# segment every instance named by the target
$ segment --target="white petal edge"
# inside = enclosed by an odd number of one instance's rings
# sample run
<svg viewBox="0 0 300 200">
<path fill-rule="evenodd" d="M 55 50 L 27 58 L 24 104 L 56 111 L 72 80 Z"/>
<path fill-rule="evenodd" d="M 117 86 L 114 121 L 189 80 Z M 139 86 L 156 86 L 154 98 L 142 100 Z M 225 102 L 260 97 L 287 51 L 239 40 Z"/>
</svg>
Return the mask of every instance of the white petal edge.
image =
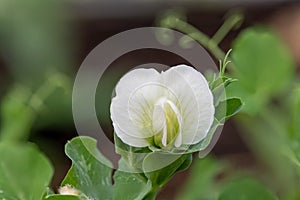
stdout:
<svg viewBox="0 0 300 200">
<path fill-rule="evenodd" d="M 183 129 L 183 144 L 194 144 L 198 143 L 205 138 L 213 123 L 215 110 L 213 103 L 213 96 L 206 79 L 200 72 L 189 66 L 183 64 L 179 65 L 170 68 L 176 71 L 187 81 L 194 92 L 198 106 L 199 110 L 198 123 L 198 127 L 195 136 L 187 135 L 189 134 L 185 134 Z"/>
<path fill-rule="evenodd" d="M 145 139 L 143 138 L 139 138 L 133 137 L 124 133 L 122 133 L 122 132 L 117 125 L 114 124 L 114 130 L 119 138 L 125 143 L 128 145 L 136 147 L 145 147 L 149 146 L 149 142 Z"/>
<path fill-rule="evenodd" d="M 182 117 L 182 144 L 191 144 L 196 136 L 199 124 L 198 120 L 199 116 L 199 111 L 200 111 L 199 107 L 195 93 L 190 84 L 186 79 L 185 75 L 181 74 L 175 70 L 175 67 L 171 67 L 171 68 L 164 72 L 162 72 L 162 82 L 165 86 L 169 88 L 173 95 L 169 95 L 169 99 L 179 108 L 180 113 Z M 185 67 L 192 68 L 187 66 Z"/>
<path fill-rule="evenodd" d="M 174 103 L 169 100 L 167 102 L 171 107 L 174 112 L 175 112 L 179 125 L 179 132 L 175 140 L 175 144 L 174 142 L 175 147 L 180 147 L 182 144 L 182 117 L 180 112 Z"/>
</svg>

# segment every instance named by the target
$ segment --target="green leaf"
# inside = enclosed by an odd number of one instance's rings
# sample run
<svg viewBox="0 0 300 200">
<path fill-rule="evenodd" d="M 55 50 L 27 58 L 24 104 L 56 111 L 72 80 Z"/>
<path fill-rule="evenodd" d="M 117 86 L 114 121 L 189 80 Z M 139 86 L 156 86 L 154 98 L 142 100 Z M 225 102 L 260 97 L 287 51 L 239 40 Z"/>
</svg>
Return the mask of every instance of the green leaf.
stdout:
<svg viewBox="0 0 300 200">
<path fill-rule="evenodd" d="M 116 152 L 117 153 L 122 156 L 122 157 L 126 163 L 130 165 L 130 171 L 135 172 L 139 172 L 143 171 L 142 167 L 142 163 L 146 155 L 151 152 L 147 147 L 145 148 L 133 147 L 126 144 L 115 134 L 114 137 Z M 124 166 L 123 164 L 121 167 Z"/>
<path fill-rule="evenodd" d="M 152 187 L 151 182 L 146 180 L 146 178 L 142 177 L 140 174 L 136 173 L 131 173 L 120 171 L 119 170 L 115 172 L 114 177 L 114 183 L 115 181 L 114 188 L 114 199 L 117 200 L 121 200 L 119 199 L 126 200 L 141 200 L 151 191 Z"/>
<path fill-rule="evenodd" d="M 78 137 L 71 140 L 66 146 L 65 151 L 68 156 L 72 161 L 72 166 L 64 180 L 62 184 L 63 186 L 68 184 L 81 191 L 87 196 L 96 200 L 108 199 L 112 199 L 112 164 L 97 150 L 96 140 L 88 137 Z"/>
<path fill-rule="evenodd" d="M 0 199 L 13 200 L 13 199 L 24 200 L 37 200 L 41 199 L 49 184 L 53 173 L 52 167 L 50 163 L 40 152 L 34 145 L 28 144 L 2 143 L 0 145 L 0 158 L 1 156 L 0 165 Z"/>
<path fill-rule="evenodd" d="M 280 94 L 292 83 L 295 65 L 293 61 L 292 57 L 283 43 L 272 31 L 262 27 L 260 28 L 248 28 L 241 33 L 235 41 L 233 45 L 232 60 L 235 66 L 231 71 L 230 76 L 239 80 L 238 84 L 231 84 L 226 90 L 228 96 L 235 97 L 233 96 L 241 97 L 246 104 L 242 111 L 252 114 L 259 112 L 271 99 L 271 98 Z"/>
<path fill-rule="evenodd" d="M 115 183 L 114 188 L 115 199 L 129 199 L 127 200 L 135 199 L 135 200 L 147 198 L 153 195 L 157 192 L 158 188 L 163 186 L 176 172 L 186 169 L 191 163 L 192 159 L 192 155 L 173 155 L 169 153 L 163 152 L 152 152 L 148 149 L 131 147 L 123 143 L 120 139 L 115 136 L 115 143 L 117 148 L 117 152 L 122 155 L 122 159 L 119 162 L 119 170 L 115 172 L 114 179 Z M 138 172 L 140 173 L 133 173 Z"/>
<path fill-rule="evenodd" d="M 216 110 L 215 117 L 219 120 L 217 121 L 221 121 L 221 122 L 228 119 L 229 118 L 233 116 L 240 111 L 243 105 L 241 99 L 237 98 L 230 98 L 223 101 L 222 100 L 216 108 Z M 224 116 L 225 112 L 227 114 Z"/>
<path fill-rule="evenodd" d="M 53 190 L 52 189 L 48 187 L 47 189 L 46 187 L 46 190 L 43 195 L 43 198 L 42 199 L 46 198 L 46 197 L 54 194 Z"/>
<path fill-rule="evenodd" d="M 249 178 L 243 178 L 239 180 L 237 180 L 229 184 L 220 195 L 218 199 L 219 200 L 230 200 L 234 199 L 245 200 L 277 200 L 278 198 L 273 194 L 259 182 L 253 179 Z"/>
</svg>

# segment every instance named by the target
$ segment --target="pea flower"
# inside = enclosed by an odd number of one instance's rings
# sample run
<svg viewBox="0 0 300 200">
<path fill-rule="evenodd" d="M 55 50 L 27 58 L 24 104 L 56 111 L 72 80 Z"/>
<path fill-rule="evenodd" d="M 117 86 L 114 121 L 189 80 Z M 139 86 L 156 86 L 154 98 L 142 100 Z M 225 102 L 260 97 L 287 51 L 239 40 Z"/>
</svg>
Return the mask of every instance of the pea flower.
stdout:
<svg viewBox="0 0 300 200">
<path fill-rule="evenodd" d="M 116 95 L 112 100 L 110 109 L 111 113 L 111 117 L 116 135 L 125 143 L 131 146 L 138 147 L 143 147 L 152 146 L 163 149 L 179 148 L 183 145 L 188 145 L 197 144 L 206 137 L 213 122 L 215 109 L 213 103 L 213 96 L 207 81 L 203 75 L 192 67 L 185 65 L 178 65 L 160 73 L 154 69 L 136 69 L 129 72 L 122 77 L 115 88 Z"/>
</svg>

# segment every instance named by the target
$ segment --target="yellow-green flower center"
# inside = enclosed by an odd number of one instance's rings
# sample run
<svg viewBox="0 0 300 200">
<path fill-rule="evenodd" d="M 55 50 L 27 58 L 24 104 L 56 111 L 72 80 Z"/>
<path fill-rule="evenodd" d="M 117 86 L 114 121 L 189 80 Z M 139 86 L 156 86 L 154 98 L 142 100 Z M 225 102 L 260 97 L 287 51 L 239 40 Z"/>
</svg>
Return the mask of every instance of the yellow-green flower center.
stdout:
<svg viewBox="0 0 300 200">
<path fill-rule="evenodd" d="M 155 134 L 154 137 L 154 144 L 159 147 L 164 148 L 168 147 L 173 144 L 177 147 L 179 147 L 182 143 L 181 127 L 182 121 L 180 113 L 178 109 L 175 104 L 171 101 L 165 98 L 161 98 L 156 104 L 154 108 L 153 115 L 152 123 L 153 127 L 153 130 Z"/>
</svg>

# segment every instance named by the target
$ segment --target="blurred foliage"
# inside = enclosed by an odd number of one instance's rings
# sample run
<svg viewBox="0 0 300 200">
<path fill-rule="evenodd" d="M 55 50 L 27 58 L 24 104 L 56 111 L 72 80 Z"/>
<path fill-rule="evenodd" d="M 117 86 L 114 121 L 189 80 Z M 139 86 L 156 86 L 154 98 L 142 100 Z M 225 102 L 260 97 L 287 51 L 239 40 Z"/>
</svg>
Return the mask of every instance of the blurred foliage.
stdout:
<svg viewBox="0 0 300 200">
<path fill-rule="evenodd" d="M 75 35 L 72 31 L 68 17 L 68 11 L 64 1 L 48 0 L 41 1 L 37 0 L 20 1 L 16 0 L 2 0 L 0 3 L 0 44 L 1 42 L 0 52 L 3 58 L 9 73 L 13 77 L 13 81 L 10 85 L 21 85 L 23 89 L 19 90 L 27 90 L 33 92 L 35 91 L 51 77 L 53 73 L 71 73 L 74 60 L 73 57 L 73 48 L 76 44 Z M 72 118 L 71 109 L 71 79 L 65 76 L 63 81 L 69 84 L 68 93 L 63 93 L 57 90 L 49 95 L 48 99 L 42 103 L 49 109 L 46 115 L 40 112 L 39 121 L 34 126 L 40 128 L 50 124 L 64 126 L 71 122 Z M 17 90 L 14 86 L 11 88 L 4 88 L 9 91 L 12 90 L 16 96 L 12 97 L 13 94 L 7 94 L 12 99 L 17 99 Z M 61 80 L 56 81 L 61 82 Z"/>
<path fill-rule="evenodd" d="M 220 195 L 218 199 L 219 200 L 231 200 L 235 199 L 244 200 L 251 200 L 255 199 L 256 200 L 277 200 L 278 198 L 273 194 L 265 188 L 265 187 L 255 180 L 251 178 L 243 178 L 241 179 L 235 180 L 235 181 L 227 185 L 224 190 Z"/>
<path fill-rule="evenodd" d="M 0 154 L 1 159 L 0 166 L 0 199 L 16 199 L 33 200 L 42 199 L 43 194 L 47 193 L 46 189 L 50 182 L 53 172 L 52 166 L 45 156 L 33 145 L 27 142 L 31 133 L 40 128 L 47 126 L 58 124 L 65 126 L 71 119 L 71 79 L 65 74 L 71 72 L 71 67 L 73 62 L 72 55 L 72 47 L 76 42 L 72 40 L 70 23 L 67 20 L 69 16 L 63 1 L 49 0 L 42 1 L 36 0 L 21 1 L 15 0 L 2 0 L 0 3 L 0 44 L 1 42 L 0 52 L 9 76 L 14 78 L 7 84 L 3 81 L 0 90 L 7 92 L 1 100 Z"/>
<path fill-rule="evenodd" d="M 16 86 L 15 88 L 11 89 L 10 93 L 2 99 L 1 110 L 1 119 L 2 119 L 0 131 L 0 136 L 1 140 L 17 141 L 24 140 L 26 141 L 30 132 L 31 127 L 34 120 L 35 115 L 33 109 L 26 104 L 29 100 L 31 93 L 27 90 L 21 86 Z"/>
<path fill-rule="evenodd" d="M 75 196 L 54 194 L 51 190 L 47 190 L 53 171 L 50 163 L 33 145 L 26 142 L 33 127 L 62 124 L 67 123 L 71 118 L 71 80 L 61 72 L 71 72 L 72 61 L 71 54 L 72 41 L 69 37 L 70 28 L 66 20 L 66 11 L 61 1 L 39 0 L 18 1 L 14 0 L 1 0 L 0 5 L 0 31 L 1 51 L 15 82 L 1 102 L 0 165 L 0 198 L 32 200 L 41 199 L 48 200 L 79 199 Z M 233 170 L 228 174 L 226 170 L 229 164 L 210 157 L 203 159 L 195 160 L 190 177 L 177 199 L 197 200 L 258 199 L 272 200 L 277 199 L 276 195 L 284 200 L 299 200 L 300 152 L 300 87 L 296 80 L 293 59 L 284 45 L 272 30 L 262 27 L 254 27 L 243 30 L 233 43 L 232 62 L 228 75 L 238 80 L 240 84 L 229 84 L 227 92 L 228 97 L 241 96 L 245 104 L 242 114 L 235 118 L 244 140 L 261 163 L 267 167 L 267 171 L 250 171 L 256 176 L 251 178 Z M 76 187 L 83 200 L 90 196 L 96 199 L 116 198 L 143 199 L 151 190 L 151 185 L 146 176 L 118 171 L 114 174 L 115 184 L 111 183 L 112 178 L 111 169 L 99 161 L 108 162 L 96 148 L 96 142 L 89 138 L 76 138 L 66 145 L 66 153 L 74 162 L 61 186 L 72 185 Z M 231 29 L 239 26 L 243 18 L 239 13 L 228 17 L 217 33 L 211 38 L 184 21 L 187 19 L 182 14 L 173 12 L 161 17 L 160 26 L 179 30 L 195 39 L 209 50 L 218 59 L 224 59 L 225 53 L 217 46 Z M 171 177 L 170 173 L 189 166 L 190 159 L 175 161 L 159 178 L 155 172 L 146 174 L 152 181 L 160 183 L 159 188 Z M 229 101 L 218 102 L 220 106 L 232 108 L 227 115 L 235 114 L 242 104 L 239 99 L 229 97 Z M 188 42 L 183 39 L 181 44 L 188 46 Z M 225 75 L 221 82 L 226 83 Z"/>
<path fill-rule="evenodd" d="M 230 84 L 227 96 L 238 96 L 242 98 L 245 103 L 244 112 L 255 114 L 259 112 L 268 104 L 270 99 L 279 95 L 291 86 L 295 65 L 292 57 L 285 46 L 273 32 L 264 27 L 257 27 L 244 30 L 233 43 L 232 49 L 234 49 L 231 56 L 235 67 L 233 67 L 230 76 L 239 80 L 238 84 Z"/>
<path fill-rule="evenodd" d="M 229 162 L 209 156 L 203 159 L 195 159 L 190 171 L 189 177 L 187 181 L 182 189 L 176 199 L 181 200 L 230 200 L 235 199 L 242 200 L 258 199 L 271 200 L 278 199 L 275 195 L 266 188 L 263 184 L 258 181 L 253 177 L 249 177 L 245 171 L 236 171 L 233 166 L 231 166 Z"/>
<path fill-rule="evenodd" d="M 43 0 L 44 1 L 34 0 L 21 1 L 15 0 L 2 0 L 0 3 L 0 21 L 1 25 L 0 30 L 0 36 L 1 46 L 0 51 L 3 55 L 6 62 L 16 81 L 19 81 L 34 88 L 40 84 L 46 76 L 46 72 L 50 69 L 56 68 L 64 72 L 70 72 L 69 68 L 72 64 L 71 53 L 71 47 L 73 42 L 69 31 L 71 30 L 67 20 L 67 10 L 65 9 L 63 1 Z"/>
<path fill-rule="evenodd" d="M 28 140 L 31 131 L 33 126 L 36 125 L 37 121 L 36 119 L 45 113 L 48 117 L 49 113 L 49 108 L 46 103 L 49 97 L 53 96 L 53 93 L 60 89 L 65 92 L 61 93 L 61 97 L 65 97 L 68 92 L 70 92 L 68 78 L 61 74 L 55 73 L 57 74 L 50 74 L 43 84 L 34 92 L 32 92 L 29 88 L 25 86 L 17 85 L 10 90 L 10 93 L 5 96 L 2 101 L 1 108 L 1 117 L 2 121 L 0 129 L 0 139 L 6 141 L 24 141 Z"/>
<path fill-rule="evenodd" d="M 52 166 L 46 158 L 40 152 L 34 145 L 30 144 L 24 144 L 6 143 L 0 142 L 0 153 L 1 157 L 0 168 L 0 199 L 5 199 L 10 200 L 14 199 L 23 200 L 34 200 L 41 199 L 43 194 L 50 182 L 53 172 Z"/>
<path fill-rule="evenodd" d="M 294 164 L 297 160 L 293 150 L 300 142 L 298 137 L 291 138 L 291 135 L 297 135 L 297 125 L 300 121 L 297 118 L 297 90 L 294 89 L 295 85 L 295 65 L 290 53 L 279 38 L 271 30 L 260 27 L 245 29 L 234 42 L 233 47 L 235 50 L 231 56 L 235 66 L 229 74 L 238 79 L 241 84 L 231 85 L 230 95 L 242 95 L 245 101 L 244 115 L 236 118 L 237 123 L 246 142 L 262 163 L 268 166 L 270 170 L 262 178 L 266 179 L 266 183 L 279 193 L 283 199 L 293 199 L 297 194 L 297 188 L 300 184 L 299 177 L 296 172 L 298 166 Z M 289 106 L 293 110 L 292 114 L 288 111 Z M 290 105 L 290 99 L 293 99 L 294 103 Z M 272 181 L 267 179 L 272 176 Z"/>
<path fill-rule="evenodd" d="M 191 171 L 189 175 L 189 178 L 181 190 L 179 194 L 176 199 L 181 200 L 201 200 L 199 199 L 211 200 L 216 199 L 220 190 L 221 184 L 218 182 L 217 177 L 220 174 L 225 170 L 226 164 L 211 157 L 207 157 L 203 159 L 194 159 L 194 162 L 191 168 Z"/>
</svg>

